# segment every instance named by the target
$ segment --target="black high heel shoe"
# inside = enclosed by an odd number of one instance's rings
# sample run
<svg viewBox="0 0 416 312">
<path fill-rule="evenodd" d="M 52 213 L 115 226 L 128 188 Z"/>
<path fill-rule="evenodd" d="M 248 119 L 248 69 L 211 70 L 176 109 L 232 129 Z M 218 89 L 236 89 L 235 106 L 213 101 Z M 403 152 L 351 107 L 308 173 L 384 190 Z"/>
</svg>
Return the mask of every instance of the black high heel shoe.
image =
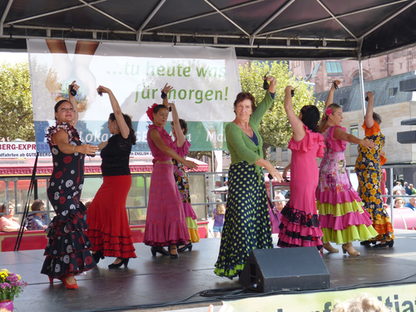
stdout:
<svg viewBox="0 0 416 312">
<path fill-rule="evenodd" d="M 181 246 L 183 247 L 178 247 L 178 252 L 186 252 L 184 251 L 189 250 L 191 253 L 192 249 L 192 243 L 188 243 L 188 244 Z"/>
<path fill-rule="evenodd" d="M 178 250 L 176 245 L 171 245 L 168 247 L 169 251 L 169 255 L 171 259 L 177 259 L 179 257 L 178 254 Z"/>
<path fill-rule="evenodd" d="M 100 260 L 100 259 L 104 259 L 105 258 L 102 252 L 103 251 L 98 251 L 94 253 L 92 253 L 92 256 L 96 264 L 98 264 Z"/>
<path fill-rule="evenodd" d="M 374 248 L 385 248 L 387 247 L 392 248 L 394 244 L 394 240 L 390 240 L 390 241 L 381 242 L 381 243 L 375 245 Z"/>
<path fill-rule="evenodd" d="M 360 245 L 367 247 L 370 247 L 372 243 L 373 242 L 366 240 L 368 241 L 362 241 L 361 240 Z"/>
<path fill-rule="evenodd" d="M 152 256 L 156 256 L 157 254 L 158 253 L 159 253 L 165 256 L 169 256 L 169 254 L 163 247 L 159 246 L 152 246 L 151 249 Z"/>
<path fill-rule="evenodd" d="M 113 269 L 120 268 L 123 264 L 125 268 L 127 268 L 129 260 L 129 258 L 118 258 L 116 259 L 120 259 L 122 260 L 118 263 L 113 263 L 109 265 L 108 266 L 109 269 Z"/>
</svg>

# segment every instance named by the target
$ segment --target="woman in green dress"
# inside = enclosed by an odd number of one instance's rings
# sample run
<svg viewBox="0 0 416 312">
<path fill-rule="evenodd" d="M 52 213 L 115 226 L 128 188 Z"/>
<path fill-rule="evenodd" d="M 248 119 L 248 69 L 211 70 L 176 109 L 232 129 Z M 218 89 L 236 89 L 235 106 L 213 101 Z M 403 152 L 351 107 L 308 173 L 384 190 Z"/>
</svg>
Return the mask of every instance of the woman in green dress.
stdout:
<svg viewBox="0 0 416 312">
<path fill-rule="evenodd" d="M 282 181 L 282 177 L 272 164 L 263 158 L 263 141 L 259 133 L 258 127 L 264 114 L 273 105 L 276 86 L 276 80 L 272 77 L 266 78 L 270 85 L 263 101 L 255 108 L 255 98 L 249 93 L 243 92 L 238 94 L 234 104 L 235 119 L 225 127 L 227 145 L 231 155 L 231 164 L 228 177 L 229 188 L 226 209 L 225 221 L 223 229 L 219 254 L 214 271 L 216 275 L 232 278 L 240 274 L 244 267 L 247 258 L 251 250 L 258 249 L 273 248 L 272 241 L 270 220 L 268 212 L 267 196 L 264 181 L 263 167 L 278 181 Z"/>
</svg>

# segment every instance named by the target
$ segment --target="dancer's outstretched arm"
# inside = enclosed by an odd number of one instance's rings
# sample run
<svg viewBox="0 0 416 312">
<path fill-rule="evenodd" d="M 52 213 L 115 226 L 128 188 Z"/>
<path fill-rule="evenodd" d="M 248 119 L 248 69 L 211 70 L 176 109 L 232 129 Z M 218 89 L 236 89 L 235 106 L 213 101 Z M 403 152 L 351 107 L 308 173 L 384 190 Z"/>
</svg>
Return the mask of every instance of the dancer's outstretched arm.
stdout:
<svg viewBox="0 0 416 312">
<path fill-rule="evenodd" d="M 361 145 L 368 148 L 374 148 L 374 146 L 375 146 L 373 141 L 368 139 L 360 139 L 351 134 L 348 133 L 341 129 L 342 128 L 337 127 L 334 131 L 334 138 L 340 140 L 346 141 L 352 143 Z"/>
<path fill-rule="evenodd" d="M 185 159 L 179 155 L 171 148 L 165 144 L 159 133 L 156 129 L 154 129 L 150 131 L 150 137 L 158 149 L 159 149 L 164 153 L 174 159 L 181 163 L 185 166 L 189 168 L 194 168 L 198 165 L 197 164 L 191 161 Z"/>
</svg>

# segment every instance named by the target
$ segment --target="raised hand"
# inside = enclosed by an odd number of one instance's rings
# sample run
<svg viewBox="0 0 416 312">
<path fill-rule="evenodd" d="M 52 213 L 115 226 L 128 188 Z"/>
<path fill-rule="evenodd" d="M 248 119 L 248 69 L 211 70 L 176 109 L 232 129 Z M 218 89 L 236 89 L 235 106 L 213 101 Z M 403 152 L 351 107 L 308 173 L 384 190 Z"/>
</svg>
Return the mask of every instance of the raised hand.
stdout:
<svg viewBox="0 0 416 312">
<path fill-rule="evenodd" d="M 289 85 L 287 87 L 286 85 L 285 91 L 285 95 L 287 95 L 291 96 L 292 92 L 293 90 L 294 92 L 294 87 L 293 87 Z"/>
<path fill-rule="evenodd" d="M 97 90 L 98 94 L 102 95 L 103 93 L 107 93 L 107 94 L 111 92 L 111 89 L 108 88 L 100 85 L 101 86 L 98 86 Z"/>
<path fill-rule="evenodd" d="M 167 94 L 174 88 L 166 83 L 162 90 L 161 91 L 166 94 Z"/>
<path fill-rule="evenodd" d="M 368 99 L 368 101 L 373 100 L 374 98 L 374 92 L 370 91 L 369 91 L 367 92 L 366 93 L 366 99 Z"/>
<path fill-rule="evenodd" d="M 68 87 L 68 93 L 70 97 L 76 95 L 78 88 L 79 90 L 79 85 L 76 84 L 76 81 L 73 81 Z"/>
</svg>

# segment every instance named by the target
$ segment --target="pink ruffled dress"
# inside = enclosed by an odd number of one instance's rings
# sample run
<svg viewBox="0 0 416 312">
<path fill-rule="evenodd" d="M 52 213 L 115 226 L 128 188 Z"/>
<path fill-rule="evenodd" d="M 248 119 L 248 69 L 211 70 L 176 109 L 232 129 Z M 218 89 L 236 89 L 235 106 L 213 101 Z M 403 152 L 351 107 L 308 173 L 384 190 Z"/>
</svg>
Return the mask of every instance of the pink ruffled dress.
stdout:
<svg viewBox="0 0 416 312">
<path fill-rule="evenodd" d="M 319 184 L 316 193 L 320 224 L 324 235 L 323 242 L 334 242 L 338 244 L 343 244 L 354 241 L 364 241 L 376 236 L 378 234 L 372 226 L 372 222 L 369 214 L 363 208 L 361 199 L 356 191 L 352 187 L 347 170 L 344 152 L 346 148 L 346 142 L 334 138 L 334 131 L 338 126 L 332 126 L 324 133 L 326 147 L 326 151 L 320 166 L 319 177 Z M 345 131 L 345 128 L 341 127 L 340 128 Z"/>
<path fill-rule="evenodd" d="M 306 247 L 315 246 L 320 249 L 322 246 L 322 232 L 320 228 L 316 205 L 316 199 L 315 194 L 318 183 L 319 172 L 316 157 L 323 158 L 325 145 L 323 136 L 319 133 L 312 132 L 305 125 L 306 134 L 302 140 L 296 141 L 292 138 L 289 143 L 288 147 L 292 150 L 291 166 L 290 199 L 281 212 L 281 223 L 279 229 L 279 237 L 278 246 L 283 247 L 296 247 L 301 246 Z"/>
<path fill-rule="evenodd" d="M 171 157 L 160 150 L 151 139 L 150 133 L 154 128 L 158 131 L 165 144 L 176 151 L 175 145 L 171 138 L 164 128 L 150 125 L 147 136 L 147 141 L 153 156 L 153 168 L 149 192 L 149 197 L 144 238 L 144 244 L 152 246 L 167 246 L 175 244 L 179 244 L 183 245 L 188 243 L 190 239 L 185 219 L 181 196 L 175 181 L 174 174 L 174 164 L 162 163 L 161 162 L 171 161 Z"/>
</svg>

